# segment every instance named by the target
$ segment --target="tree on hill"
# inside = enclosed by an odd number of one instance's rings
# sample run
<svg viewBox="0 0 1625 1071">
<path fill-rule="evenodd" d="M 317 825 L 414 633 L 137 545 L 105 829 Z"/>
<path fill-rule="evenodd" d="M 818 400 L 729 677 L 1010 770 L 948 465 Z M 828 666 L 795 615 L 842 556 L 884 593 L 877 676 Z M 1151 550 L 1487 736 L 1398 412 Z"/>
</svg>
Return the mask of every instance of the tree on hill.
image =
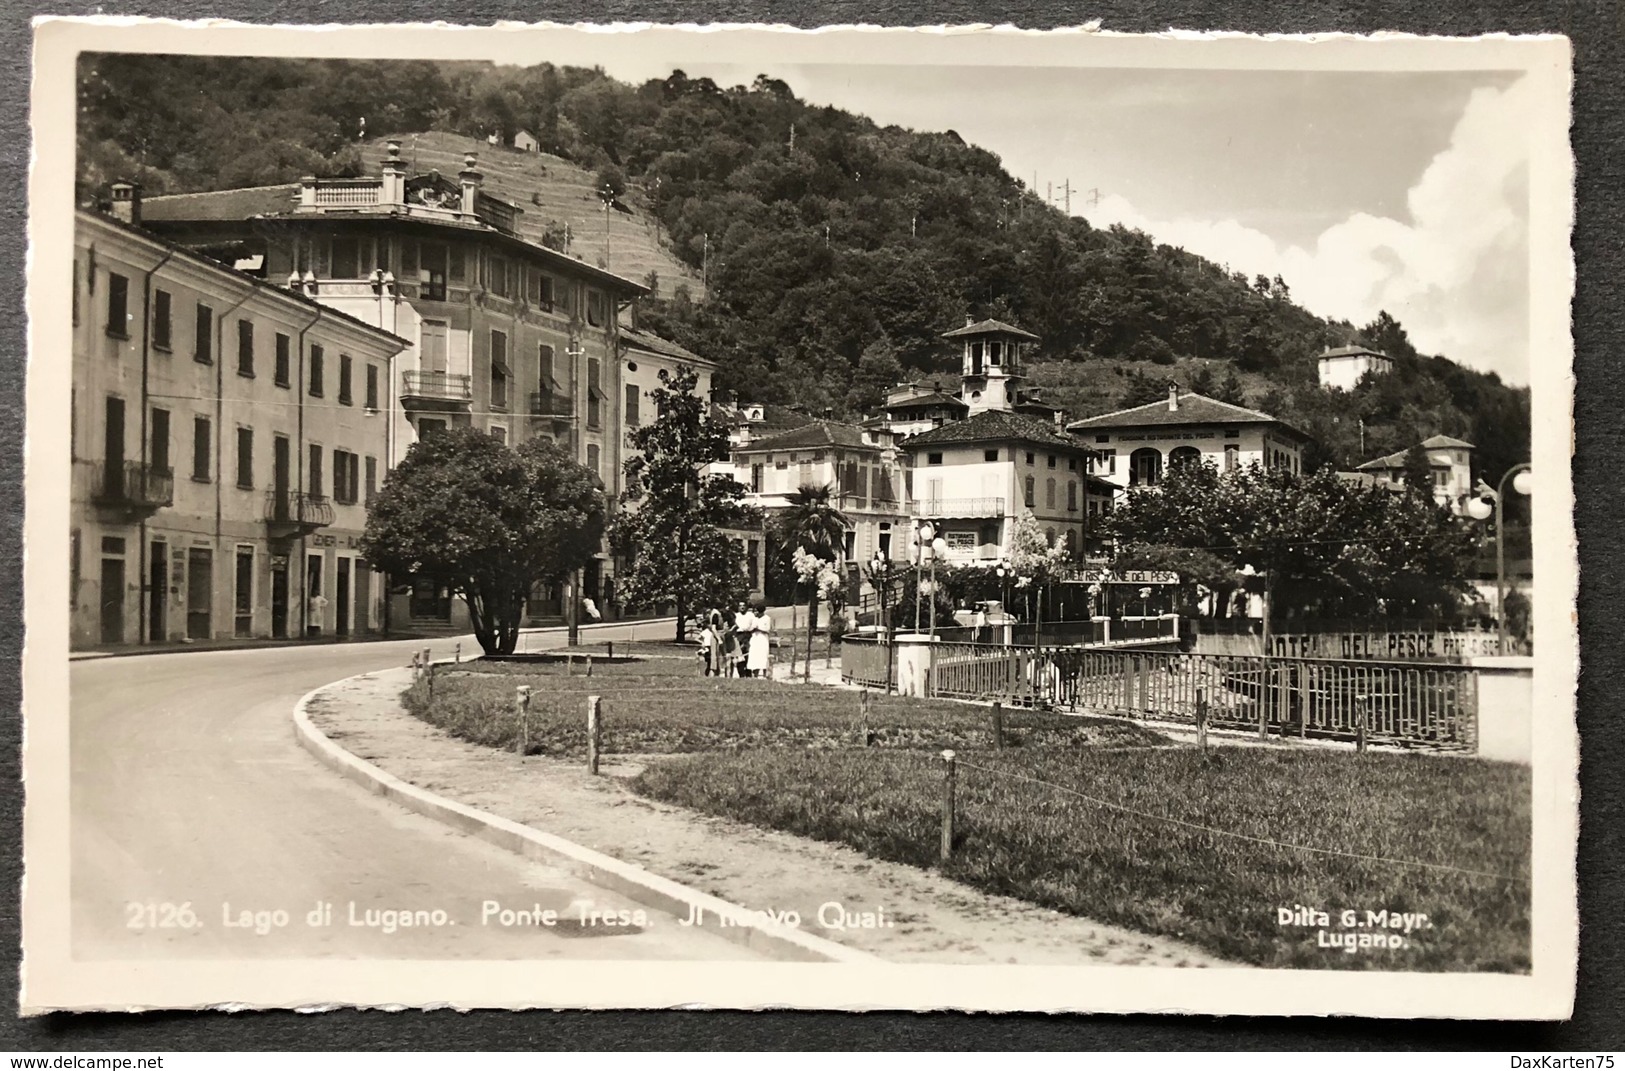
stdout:
<svg viewBox="0 0 1625 1071">
<path fill-rule="evenodd" d="M 696 393 L 698 377 L 692 368 L 680 367 L 672 376 L 662 375 L 662 386 L 651 392 L 657 418 L 629 433 L 636 453 L 625 462 L 627 488 L 622 498 L 629 508 L 616 522 L 615 546 L 631 559 L 622 579 L 621 596 L 633 608 L 676 607 L 676 640 L 682 641 L 689 613 L 701 608 L 735 606 L 747 591 L 743 551 L 722 529 L 756 529 L 761 525 L 760 513 L 742 501 L 743 488 L 727 474 L 703 474 L 704 467 L 728 456 L 727 429 L 711 417 L 709 402 Z"/>
<path fill-rule="evenodd" d="M 1230 404 L 1240 406 L 1246 406 L 1246 397 L 1242 384 L 1236 371 L 1232 369 L 1217 389 L 1213 396 L 1216 400 Z"/>
<path fill-rule="evenodd" d="M 559 583 L 598 551 L 604 530 L 606 503 L 595 476 L 548 440 L 537 438 L 512 450 L 473 428 L 456 428 L 414 444 L 371 501 L 360 550 L 372 565 L 396 577 L 421 576 L 446 587 L 466 601 L 475 636 L 487 655 L 513 652 L 529 594 L 537 583 Z"/>
<path fill-rule="evenodd" d="M 1424 447 L 1417 443 L 1412 445 L 1406 450 L 1403 460 L 1403 481 L 1409 493 L 1432 498 L 1434 481 L 1429 455 Z"/>
</svg>

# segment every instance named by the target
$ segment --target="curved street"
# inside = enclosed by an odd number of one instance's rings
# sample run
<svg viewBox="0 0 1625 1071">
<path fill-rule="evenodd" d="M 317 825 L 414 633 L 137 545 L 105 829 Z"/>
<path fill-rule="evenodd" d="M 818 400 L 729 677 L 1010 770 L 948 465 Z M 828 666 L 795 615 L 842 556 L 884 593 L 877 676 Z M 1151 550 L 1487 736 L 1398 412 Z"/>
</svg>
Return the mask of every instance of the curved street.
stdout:
<svg viewBox="0 0 1625 1071">
<path fill-rule="evenodd" d="M 71 867 L 73 956 L 80 959 L 196 957 L 248 958 L 731 959 L 753 958 L 742 946 L 682 927 L 670 916 L 648 910 L 644 926 L 620 924 L 638 905 L 549 866 L 532 863 L 386 802 L 322 766 L 295 742 L 290 712 L 303 693 L 361 672 L 405 664 L 424 645 L 449 658 L 456 638 L 441 639 L 159 654 L 79 660 L 71 664 Z M 592 630 L 592 641 L 669 635 L 669 621 Z M 524 636 L 530 649 L 563 645 L 562 631 Z M 436 911 L 445 916 L 407 915 L 431 924 L 402 926 L 400 913 Z M 535 912 L 558 911 L 556 925 L 536 925 Z M 309 917 L 324 902 L 331 915 Z M 462 636 L 464 654 L 478 646 Z"/>
</svg>

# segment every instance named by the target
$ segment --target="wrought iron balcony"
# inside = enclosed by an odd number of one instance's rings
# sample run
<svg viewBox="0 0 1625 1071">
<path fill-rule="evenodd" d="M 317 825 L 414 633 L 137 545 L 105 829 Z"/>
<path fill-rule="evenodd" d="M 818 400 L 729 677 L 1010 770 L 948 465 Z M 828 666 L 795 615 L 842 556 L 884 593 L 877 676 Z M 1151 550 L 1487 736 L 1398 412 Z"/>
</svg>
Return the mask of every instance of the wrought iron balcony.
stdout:
<svg viewBox="0 0 1625 1071">
<path fill-rule="evenodd" d="M 574 415 L 573 400 L 568 396 L 552 392 L 532 392 L 529 397 L 529 414 L 534 417 L 558 420 L 568 420 Z"/>
<path fill-rule="evenodd" d="M 275 538 L 308 534 L 333 523 L 334 515 L 331 500 L 324 496 L 301 492 L 272 490 L 267 494 L 265 518 L 269 532 Z"/>
<path fill-rule="evenodd" d="M 952 518 L 1003 517 L 1005 513 L 1005 499 L 1000 497 L 919 499 L 914 502 L 914 515 L 923 518 Z"/>
<path fill-rule="evenodd" d="M 130 516 L 149 515 L 159 509 L 173 505 L 173 472 L 136 461 L 119 462 L 96 462 L 93 469 L 92 499 L 98 506 L 119 511 Z"/>
<path fill-rule="evenodd" d="M 469 407 L 472 402 L 472 384 L 470 375 L 433 371 L 405 371 L 403 375 L 401 402 L 405 409 L 461 409 Z"/>
</svg>

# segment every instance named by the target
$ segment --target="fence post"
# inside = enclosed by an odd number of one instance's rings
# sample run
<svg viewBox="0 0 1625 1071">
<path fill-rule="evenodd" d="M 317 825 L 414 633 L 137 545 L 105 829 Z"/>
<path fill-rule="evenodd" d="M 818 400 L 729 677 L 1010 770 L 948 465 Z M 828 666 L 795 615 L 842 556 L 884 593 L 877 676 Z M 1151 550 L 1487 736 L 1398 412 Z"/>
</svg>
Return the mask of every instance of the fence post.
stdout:
<svg viewBox="0 0 1625 1071">
<path fill-rule="evenodd" d="M 1365 753 L 1367 746 L 1367 739 L 1369 715 L 1369 696 L 1360 694 L 1357 699 L 1356 725 L 1355 729 L 1357 753 Z"/>
<path fill-rule="evenodd" d="M 587 654 L 585 657 L 585 676 L 590 678 L 592 676 L 593 668 L 593 658 L 591 654 Z"/>
<path fill-rule="evenodd" d="M 1207 719 L 1208 715 L 1206 690 L 1198 688 L 1196 694 L 1196 720 L 1198 747 L 1204 755 L 1208 750 L 1207 728 Z"/>
<path fill-rule="evenodd" d="M 792 633 L 790 645 L 791 649 L 790 654 L 790 660 L 789 679 L 793 681 L 796 672 L 798 645 L 797 644 L 797 636 Z"/>
<path fill-rule="evenodd" d="M 861 689 L 860 697 L 859 726 L 859 745 L 867 748 L 872 745 L 872 734 L 869 728 L 870 716 L 870 696 L 868 687 Z"/>
<path fill-rule="evenodd" d="M 599 771 L 602 726 L 601 711 L 601 697 L 593 695 L 588 697 L 587 720 L 587 763 L 589 775 L 597 775 Z"/>
<path fill-rule="evenodd" d="M 459 640 L 454 647 L 454 662 L 460 665 L 461 657 L 461 644 Z"/>
<path fill-rule="evenodd" d="M 529 733 L 529 715 L 531 700 L 531 686 L 519 684 L 516 688 L 516 703 L 520 726 L 519 745 L 519 754 L 522 758 L 528 753 Z"/>
<path fill-rule="evenodd" d="M 429 647 L 422 648 L 422 662 L 427 668 L 432 662 L 431 652 Z"/>
<path fill-rule="evenodd" d="M 940 857 L 942 862 L 947 863 L 952 857 L 955 828 L 955 751 L 945 749 L 941 754 L 944 764 Z"/>
<path fill-rule="evenodd" d="M 567 668 L 567 676 L 574 676 L 574 655 L 571 653 L 567 653 L 567 660 L 566 664 Z"/>
<path fill-rule="evenodd" d="M 606 642 L 606 655 L 608 659 L 613 660 L 614 656 L 614 645 L 612 640 Z"/>
<path fill-rule="evenodd" d="M 428 695 L 429 700 L 432 702 L 434 698 L 434 665 L 431 661 L 425 664 L 425 671 Z"/>
<path fill-rule="evenodd" d="M 1001 702 L 995 700 L 992 705 L 991 719 L 994 750 L 1003 751 L 1005 746 L 1004 733 L 1004 714 Z"/>
<path fill-rule="evenodd" d="M 414 679 L 421 675 L 420 657 L 418 651 L 413 651 L 411 659 L 410 666 Z"/>
<path fill-rule="evenodd" d="M 1260 687 L 1258 699 L 1259 715 L 1259 740 L 1268 740 L 1270 707 L 1273 700 L 1273 669 L 1266 659 L 1262 666 L 1260 674 Z"/>
</svg>

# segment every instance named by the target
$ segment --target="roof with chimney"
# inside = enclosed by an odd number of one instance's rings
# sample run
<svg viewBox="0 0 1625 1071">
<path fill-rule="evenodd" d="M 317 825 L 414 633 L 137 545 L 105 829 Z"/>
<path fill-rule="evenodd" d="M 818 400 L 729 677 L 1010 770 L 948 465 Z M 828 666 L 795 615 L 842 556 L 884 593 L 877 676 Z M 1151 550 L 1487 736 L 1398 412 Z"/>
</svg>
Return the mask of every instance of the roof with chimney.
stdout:
<svg viewBox="0 0 1625 1071">
<path fill-rule="evenodd" d="M 736 452 L 743 453 L 830 447 L 879 449 L 879 445 L 866 439 L 863 429 L 856 425 L 836 421 L 816 420 L 804 426 L 759 439 L 736 448 Z"/>
<path fill-rule="evenodd" d="M 1405 460 L 1410 448 L 1383 456 L 1358 465 L 1357 470 L 1363 472 L 1393 470 L 1399 470 L 1405 468 Z M 1473 444 L 1441 434 L 1433 436 L 1419 444 L 1425 450 L 1460 449 L 1477 449 Z M 1435 459 L 1430 456 L 1429 465 L 1434 468 L 1449 468 L 1450 462 L 1440 459 Z"/>
<path fill-rule="evenodd" d="M 1004 335 L 1035 342 L 1040 341 L 1039 336 L 995 319 L 985 319 L 978 322 L 968 323 L 963 327 L 943 333 L 941 337 L 945 339 L 952 339 L 986 335 Z"/>
<path fill-rule="evenodd" d="M 1070 422 L 1067 427 L 1071 431 L 1120 428 L 1160 427 L 1211 424 L 1272 424 L 1303 435 L 1279 418 L 1264 412 L 1224 402 L 1191 392 L 1171 392 L 1168 398 L 1134 407 L 1118 410 Z"/>
<path fill-rule="evenodd" d="M 986 410 L 970 417 L 921 432 L 904 440 L 902 444 L 905 449 L 931 445 L 1013 441 L 1063 447 L 1088 453 L 1089 448 L 1077 439 L 1056 430 L 1053 424 L 1011 412 L 1000 410 Z"/>
</svg>

